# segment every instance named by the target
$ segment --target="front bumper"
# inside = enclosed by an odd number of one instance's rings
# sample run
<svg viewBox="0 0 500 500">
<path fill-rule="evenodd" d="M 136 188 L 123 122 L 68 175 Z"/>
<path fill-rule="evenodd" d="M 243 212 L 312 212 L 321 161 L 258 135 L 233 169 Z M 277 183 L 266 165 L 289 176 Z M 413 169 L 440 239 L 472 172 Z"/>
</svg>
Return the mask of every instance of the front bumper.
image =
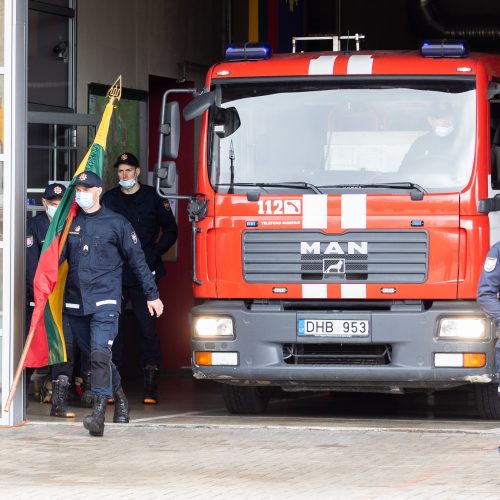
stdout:
<svg viewBox="0 0 500 500">
<path fill-rule="evenodd" d="M 247 307 L 243 301 L 210 301 L 194 308 L 192 312 L 193 317 L 201 315 L 223 315 L 232 317 L 235 325 L 235 340 L 192 340 L 194 376 L 232 384 L 265 385 L 279 386 L 289 390 L 374 390 L 388 392 L 396 392 L 406 389 L 443 389 L 473 383 L 487 383 L 497 380 L 495 365 L 495 340 L 490 331 L 489 338 L 480 341 L 444 340 L 437 338 L 437 325 L 440 317 L 454 315 L 478 316 L 482 314 L 474 301 L 435 301 L 431 307 L 425 310 L 419 304 L 396 304 L 386 310 L 289 310 L 280 303 L 257 304 Z M 325 345 L 334 344 L 353 347 L 378 345 L 389 346 L 390 354 L 388 362 L 382 365 L 318 364 L 291 364 L 285 361 L 284 346 L 301 346 L 305 344 Z M 297 320 L 305 317 L 324 319 L 348 318 L 355 319 L 369 319 L 371 327 L 370 337 L 364 338 L 301 337 L 297 335 Z M 486 365 L 481 368 L 438 368 L 434 366 L 434 355 L 438 353 L 486 353 Z M 194 355 L 195 351 L 227 352 L 238 352 L 238 366 L 196 366 Z"/>
</svg>

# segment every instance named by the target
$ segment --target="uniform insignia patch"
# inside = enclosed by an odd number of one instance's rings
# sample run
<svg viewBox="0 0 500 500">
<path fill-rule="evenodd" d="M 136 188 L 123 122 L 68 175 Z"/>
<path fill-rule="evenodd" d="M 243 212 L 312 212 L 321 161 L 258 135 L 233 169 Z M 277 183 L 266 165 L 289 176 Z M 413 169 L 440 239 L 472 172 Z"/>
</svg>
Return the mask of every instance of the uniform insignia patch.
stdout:
<svg viewBox="0 0 500 500">
<path fill-rule="evenodd" d="M 85 173 L 83 173 L 77 178 L 81 181 L 83 181 L 87 179 L 87 174 Z"/>
<path fill-rule="evenodd" d="M 124 155 L 123 153 L 120 158 L 123 162 L 124 161 L 128 159 L 128 155 L 124 153 Z"/>
<path fill-rule="evenodd" d="M 134 230 L 133 232 L 132 230 L 131 237 L 134 244 L 137 244 L 138 238 L 137 240 L 137 236 Z"/>
<path fill-rule="evenodd" d="M 26 247 L 28 247 L 28 248 L 32 246 L 34 241 L 33 236 L 27 236 L 26 239 Z"/>
<path fill-rule="evenodd" d="M 84 248 L 82 249 L 84 253 L 85 251 L 85 253 L 88 252 L 89 248 L 87 244 L 86 243 L 83 247 Z"/>
<path fill-rule="evenodd" d="M 488 256 L 484 264 L 484 270 L 487 272 L 491 272 L 495 269 L 497 262 L 497 258 L 489 257 Z"/>
<path fill-rule="evenodd" d="M 169 211 L 171 210 L 171 208 L 170 204 L 168 200 L 164 200 L 163 203 L 165 209 Z"/>
<path fill-rule="evenodd" d="M 75 227 L 74 230 L 74 231 L 78 233 L 80 231 L 81 227 L 79 225 Z"/>
<path fill-rule="evenodd" d="M 62 188 L 59 186 L 55 186 L 53 190 L 55 194 L 59 194 L 58 195 L 62 193 Z"/>
</svg>

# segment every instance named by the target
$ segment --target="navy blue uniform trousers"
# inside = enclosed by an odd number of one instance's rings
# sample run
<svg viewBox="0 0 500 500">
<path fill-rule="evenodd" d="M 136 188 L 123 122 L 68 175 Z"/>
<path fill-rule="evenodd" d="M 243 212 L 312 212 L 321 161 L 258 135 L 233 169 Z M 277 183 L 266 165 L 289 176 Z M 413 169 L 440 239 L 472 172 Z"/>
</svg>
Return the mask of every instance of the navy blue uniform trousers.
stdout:
<svg viewBox="0 0 500 500">
<path fill-rule="evenodd" d="M 139 329 L 142 357 L 142 367 L 150 365 L 159 367 L 161 358 L 160 343 L 156 330 L 156 317 L 150 315 L 147 305 L 147 301 L 142 288 L 139 284 L 138 286 L 123 287 L 122 292 L 123 294 L 122 307 L 123 312 L 127 303 L 130 300 L 138 325 Z M 120 333 L 115 340 L 112 351 L 113 353 L 113 362 L 118 366 L 122 366 L 124 345 L 123 332 L 123 324 L 121 324 Z"/>
<path fill-rule="evenodd" d="M 119 312 L 103 311 L 89 315 L 81 316 L 71 316 L 70 321 L 73 334 L 75 341 L 84 354 L 91 360 L 92 371 L 91 384 L 91 389 L 93 393 L 106 395 L 104 396 L 111 397 L 121 384 L 121 379 L 118 371 L 111 360 L 111 351 L 114 340 L 118 332 Z"/>
</svg>

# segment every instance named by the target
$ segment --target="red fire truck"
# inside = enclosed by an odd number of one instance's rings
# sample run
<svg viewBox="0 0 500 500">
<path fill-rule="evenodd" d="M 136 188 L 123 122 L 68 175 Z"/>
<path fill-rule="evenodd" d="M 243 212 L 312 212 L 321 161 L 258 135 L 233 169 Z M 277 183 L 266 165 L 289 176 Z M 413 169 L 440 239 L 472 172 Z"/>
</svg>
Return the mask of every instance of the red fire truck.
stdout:
<svg viewBox="0 0 500 500">
<path fill-rule="evenodd" d="M 473 384 L 478 410 L 485 417 L 500 418 L 494 350 L 496 340 L 493 325 L 476 304 L 477 285 L 487 250 L 500 234 L 500 55 L 469 53 L 464 42 L 430 41 L 414 52 L 327 52 L 272 55 L 267 45 L 249 44 L 228 47 L 225 60 L 209 69 L 204 90 L 182 89 L 195 97 L 184 109 L 185 120 L 201 116 L 196 195 L 188 196 L 193 232 L 193 287 L 199 303 L 192 311 L 192 365 L 195 378 L 221 381 L 227 410 L 237 413 L 262 413 L 277 387 L 285 391 L 370 391 L 395 393 L 438 390 Z M 179 137 L 179 108 L 168 92 L 164 95 L 157 186 L 173 184 Z"/>
</svg>

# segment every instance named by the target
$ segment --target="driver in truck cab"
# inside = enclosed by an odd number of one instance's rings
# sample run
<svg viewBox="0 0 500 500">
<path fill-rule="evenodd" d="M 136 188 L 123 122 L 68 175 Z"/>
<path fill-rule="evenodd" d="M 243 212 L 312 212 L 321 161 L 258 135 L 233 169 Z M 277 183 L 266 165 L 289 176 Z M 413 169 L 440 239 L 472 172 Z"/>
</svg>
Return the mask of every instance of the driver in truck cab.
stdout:
<svg viewBox="0 0 500 500">
<path fill-rule="evenodd" d="M 450 153 L 454 148 L 454 143 L 456 139 L 455 130 L 455 120 L 454 111 L 451 104 L 445 101 L 441 101 L 433 106 L 427 117 L 427 121 L 430 128 L 429 132 L 417 138 L 404 157 L 399 171 L 401 171 L 424 168 L 427 169 L 437 167 L 450 161 Z"/>
</svg>

